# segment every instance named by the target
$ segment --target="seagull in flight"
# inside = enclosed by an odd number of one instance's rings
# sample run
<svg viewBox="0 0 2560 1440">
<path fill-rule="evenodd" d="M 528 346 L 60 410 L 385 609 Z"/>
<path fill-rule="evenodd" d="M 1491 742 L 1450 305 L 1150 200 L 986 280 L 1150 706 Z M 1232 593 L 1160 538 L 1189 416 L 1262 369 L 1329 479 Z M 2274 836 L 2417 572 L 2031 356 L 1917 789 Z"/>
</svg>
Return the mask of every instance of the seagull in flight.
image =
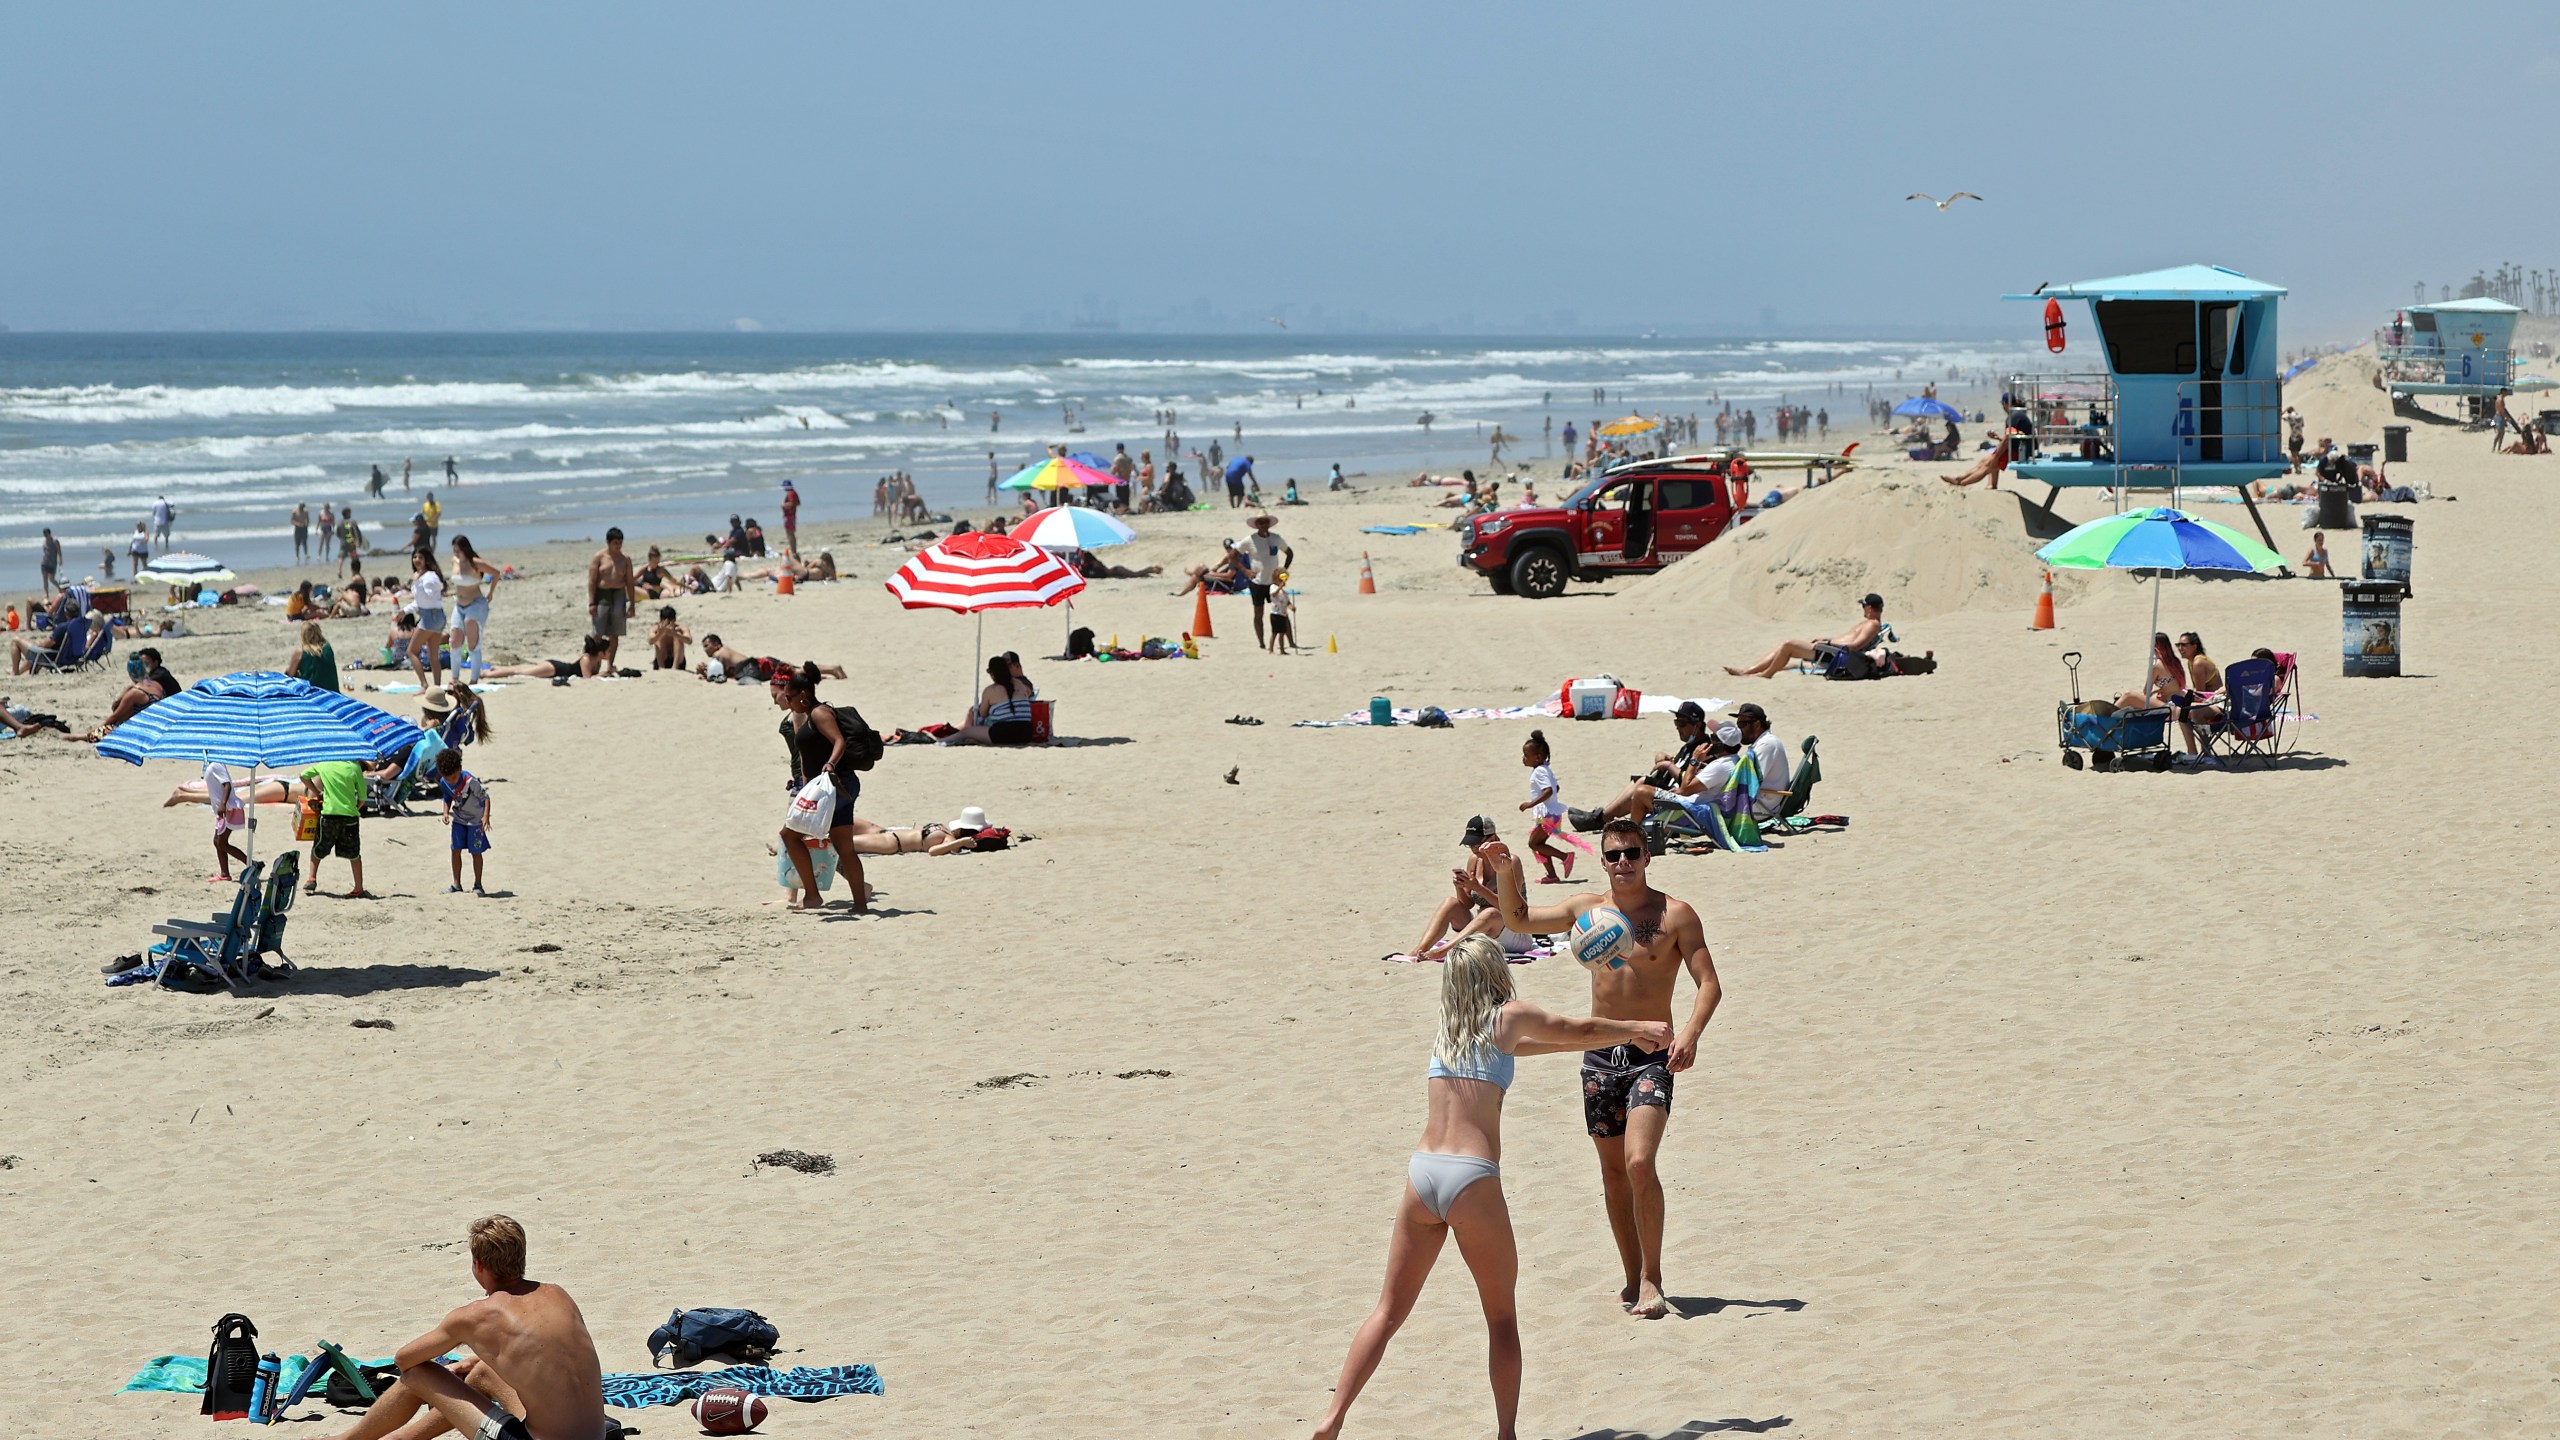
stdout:
<svg viewBox="0 0 2560 1440">
<path fill-rule="evenodd" d="M 1916 200 L 1932 202 L 1941 213 L 1946 212 L 1956 200 L 1967 199 L 1982 201 L 1983 197 L 1971 192 L 1957 191 L 1942 200 L 1930 195 L 1916 192 L 1907 196 L 1905 200 Z"/>
<path fill-rule="evenodd" d="M 1289 328 L 1285 320 L 1275 316 L 1266 316 L 1266 321 L 1284 330 Z"/>
</svg>

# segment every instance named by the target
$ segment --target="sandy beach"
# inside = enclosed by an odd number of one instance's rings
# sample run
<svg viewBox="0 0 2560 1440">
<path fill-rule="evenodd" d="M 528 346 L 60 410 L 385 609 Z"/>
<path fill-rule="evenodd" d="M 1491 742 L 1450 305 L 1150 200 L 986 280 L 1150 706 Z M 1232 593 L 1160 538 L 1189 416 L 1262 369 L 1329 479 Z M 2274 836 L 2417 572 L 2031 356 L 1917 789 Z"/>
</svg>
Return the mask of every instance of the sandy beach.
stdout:
<svg viewBox="0 0 2560 1440">
<path fill-rule="evenodd" d="M 1939 468 L 1885 460 L 1802 496 L 1663 575 L 1523 601 L 1458 570 L 1450 534 L 1364 535 L 1361 526 L 1443 519 L 1398 475 L 1282 512 L 1307 654 L 1256 653 L 1245 600 L 1220 598 L 1202 661 L 1064 663 L 1061 612 L 990 615 L 987 647 L 1020 651 L 1070 743 L 1036 751 L 894 747 L 865 780 L 860 813 L 909 825 L 980 806 L 1026 841 L 1000 855 L 876 858 L 877 914 L 786 914 L 769 855 L 787 771 L 765 691 L 674 676 L 496 689 L 493 739 L 468 754 L 495 797 L 488 899 L 446 895 L 445 832 L 433 816 L 365 823 L 370 902 L 308 898 L 290 921 L 300 978 L 245 999 L 102 987 L 97 967 L 168 917 L 211 912 L 206 811 L 160 806 L 189 766 L 117 764 L 54 738 L 0 741 L 11 944 L 0 950 L 0 1256 L 29 1320 L 0 1342 L 1 1431 L 60 1437 L 200 1434 L 194 1397 L 114 1393 L 151 1356 L 202 1352 L 216 1316 L 248 1312 L 266 1348 L 385 1354 L 474 1291 L 458 1241 L 474 1216 L 505 1210 L 532 1233 L 531 1270 L 578 1295 L 610 1371 L 648 1369 L 644 1336 L 679 1306 L 750 1306 L 780 1326 L 784 1364 L 875 1364 L 887 1394 L 779 1407 L 764 1435 L 1245 1436 L 1304 1434 L 1379 1283 L 1382 1244 L 1421 1120 L 1438 971 L 1389 963 L 1444 892 L 1468 815 L 1516 823 L 1526 722 L 1464 720 L 1448 731 L 1292 728 L 1367 705 L 1518 706 L 1601 671 L 1651 693 L 1763 704 L 1790 750 L 1817 734 L 1826 774 L 1814 806 L 1851 823 L 1762 854 L 1663 857 L 1653 881 L 1700 911 L 1727 991 L 1665 1142 L 1671 1320 L 1626 1317 L 1569 1058 L 1522 1061 L 1502 1173 L 1520 1242 L 1526 1435 L 2519 1435 L 2560 1425 L 2552 1055 L 2555 789 L 2538 743 L 2558 687 L 2521 660 L 2551 602 L 2560 460 L 2489 455 L 2484 432 L 2421 423 L 2414 438 L 2416 567 L 2403 678 L 2341 679 L 2337 585 L 2308 579 L 2167 580 L 2160 617 L 2229 662 L 2262 645 L 2304 657 L 2300 753 L 2272 771 L 2070 772 L 2053 736 L 2072 649 L 2092 694 L 2138 676 L 2153 585 L 2114 571 L 2064 578 L 2058 630 L 2027 629 L 2038 576 L 2019 495 L 1939 486 Z M 880 583 L 904 553 L 814 495 L 802 531 L 853 573 L 845 583 L 675 601 L 695 635 L 852 671 L 821 691 L 884 728 L 955 720 L 976 689 L 968 618 L 901 611 Z M 1452 1253 L 1352 1417 L 1361 1436 L 1490 1434 L 1477 1303 Z M 1111 559 L 1176 577 L 1094 582 L 1073 620 L 1129 644 L 1189 627 L 1177 575 L 1245 526 L 1225 509 L 1149 518 Z M 1830 634 L 1870 587 L 1937 674 L 1865 684 L 1726 678 L 1782 638 Z M 528 573 L 498 592 L 492 649 L 527 658 L 575 654 L 587 544 L 497 553 Z M 1673 738 L 1655 718 L 1546 726 L 1568 803 L 1597 804 Z M 181 680 L 277 665 L 293 642 L 273 609 L 222 609 L 162 651 Z M 2351 353 L 2287 387 L 2315 433 L 2376 440 L 2389 409 Z M 124 680 L 11 680 L 18 703 L 94 721 Z M 1528 998 L 1581 1013 L 1587 977 L 1561 957 L 1514 970 Z M 331 623 L 342 659 L 377 645 L 387 618 Z M 833 1156 L 831 1177 L 755 1166 L 783 1147 Z M 2265 506 L 2280 550 L 2300 557 L 2299 507 Z M 661 1440 L 689 1419 L 617 1412 Z M 444 535 L 469 531 L 468 490 L 450 496 Z M 2073 523 L 2107 508 L 2086 490 L 2060 501 Z M 2237 503 L 2192 506 L 2245 530 Z"/>
</svg>

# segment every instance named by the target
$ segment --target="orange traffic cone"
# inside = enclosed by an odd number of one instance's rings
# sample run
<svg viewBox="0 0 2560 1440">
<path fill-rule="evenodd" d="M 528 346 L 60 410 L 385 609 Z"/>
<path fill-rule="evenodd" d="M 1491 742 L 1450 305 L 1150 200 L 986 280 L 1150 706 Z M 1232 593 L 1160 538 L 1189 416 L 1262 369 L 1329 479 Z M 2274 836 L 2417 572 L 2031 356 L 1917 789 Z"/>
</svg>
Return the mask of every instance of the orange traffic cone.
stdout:
<svg viewBox="0 0 2560 1440">
<path fill-rule="evenodd" d="M 2029 627 L 2034 630 L 2048 630 L 2056 628 L 2051 572 L 2049 568 L 2043 571 L 2042 589 Z"/>
<path fill-rule="evenodd" d="M 1361 573 L 1358 588 L 1359 594 L 1373 594 L 1377 593 L 1369 556 L 1367 552 L 1363 552 Z"/>
<path fill-rule="evenodd" d="M 776 593 L 787 597 L 795 593 L 795 577 L 786 571 L 777 578 Z"/>
<path fill-rule="evenodd" d="M 1205 586 L 1195 592 L 1195 611 L 1189 634 L 1202 639 L 1215 638 Z"/>
</svg>

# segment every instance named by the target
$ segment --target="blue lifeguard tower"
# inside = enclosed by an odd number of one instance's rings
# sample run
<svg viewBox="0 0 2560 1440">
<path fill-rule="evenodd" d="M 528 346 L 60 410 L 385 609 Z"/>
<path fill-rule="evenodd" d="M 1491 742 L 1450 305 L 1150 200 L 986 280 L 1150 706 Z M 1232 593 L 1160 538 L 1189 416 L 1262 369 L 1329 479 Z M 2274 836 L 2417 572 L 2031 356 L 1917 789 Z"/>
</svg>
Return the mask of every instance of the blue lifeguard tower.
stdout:
<svg viewBox="0 0 2560 1440">
<path fill-rule="evenodd" d="M 2202 486 L 2236 486 L 2267 545 L 2275 546 L 2247 488 L 2250 482 L 2286 473 L 2279 422 L 2282 408 L 2277 311 L 2285 289 L 2219 266 L 2191 264 L 2156 271 L 2053 286 L 2003 299 L 2050 302 L 2048 325 L 2066 300 L 2086 301 L 2103 369 L 2083 367 L 2011 376 L 2009 389 L 2032 421 L 2024 442 L 2013 442 L 2012 474 L 2052 486 L 2044 505 L 2048 512 L 2063 487 L 2108 487 L 2120 498 L 2129 490 L 2168 490 Z"/>
<path fill-rule="evenodd" d="M 2547 391 L 2556 382 L 2517 371 L 2512 340 L 2522 309 L 2511 304 L 2486 297 L 2408 307 L 2395 313 L 2392 323 L 2383 331 L 2379 352 L 2383 381 L 2398 407 L 2408 396 L 2453 395 L 2481 399 L 2503 392 Z"/>
</svg>

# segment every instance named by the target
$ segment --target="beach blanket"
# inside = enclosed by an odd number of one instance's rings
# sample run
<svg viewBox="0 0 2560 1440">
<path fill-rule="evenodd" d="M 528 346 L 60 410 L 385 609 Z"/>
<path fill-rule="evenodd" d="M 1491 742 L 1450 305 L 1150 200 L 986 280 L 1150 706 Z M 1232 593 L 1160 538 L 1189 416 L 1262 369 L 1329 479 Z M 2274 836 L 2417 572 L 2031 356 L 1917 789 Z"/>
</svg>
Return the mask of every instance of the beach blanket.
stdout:
<svg viewBox="0 0 2560 1440">
<path fill-rule="evenodd" d="M 205 1387 L 207 1361 L 205 1356 L 164 1355 L 150 1360 L 118 1392 L 161 1392 L 201 1394 Z M 296 1354 L 281 1356 L 280 1386 L 290 1392 L 310 1363 L 310 1356 Z M 393 1364 L 392 1356 L 376 1360 L 358 1361 L 361 1365 L 386 1366 Z M 449 1362 L 459 1358 L 457 1353 L 443 1357 Z"/>
<path fill-rule="evenodd" d="M 778 1369 L 766 1366 L 739 1366 L 713 1370 L 606 1374 L 602 1379 L 605 1404 L 617 1408 L 632 1409 L 679 1404 L 714 1389 L 733 1388 L 759 1395 L 813 1402 L 839 1396 L 884 1394 L 883 1382 L 870 1364 Z"/>
<path fill-rule="evenodd" d="M 1524 706 L 1450 709 L 1444 712 L 1450 720 L 1481 719 L 1511 720 L 1560 718 L 1562 708 L 1557 700 L 1549 700 Z M 1365 710 L 1347 714 L 1336 720 L 1305 720 L 1294 722 L 1293 728 L 1339 728 L 1371 725 L 1369 714 Z M 1672 713 L 1684 702 L 1680 697 L 1646 693 L 1640 702 L 1639 713 L 1645 715 Z M 1420 719 L 1421 710 L 1400 708 L 1393 712 L 1396 725 L 1412 725 Z M 1716 697 L 1699 697 L 1694 702 L 1711 713 L 1724 707 L 1730 702 Z"/>
</svg>

